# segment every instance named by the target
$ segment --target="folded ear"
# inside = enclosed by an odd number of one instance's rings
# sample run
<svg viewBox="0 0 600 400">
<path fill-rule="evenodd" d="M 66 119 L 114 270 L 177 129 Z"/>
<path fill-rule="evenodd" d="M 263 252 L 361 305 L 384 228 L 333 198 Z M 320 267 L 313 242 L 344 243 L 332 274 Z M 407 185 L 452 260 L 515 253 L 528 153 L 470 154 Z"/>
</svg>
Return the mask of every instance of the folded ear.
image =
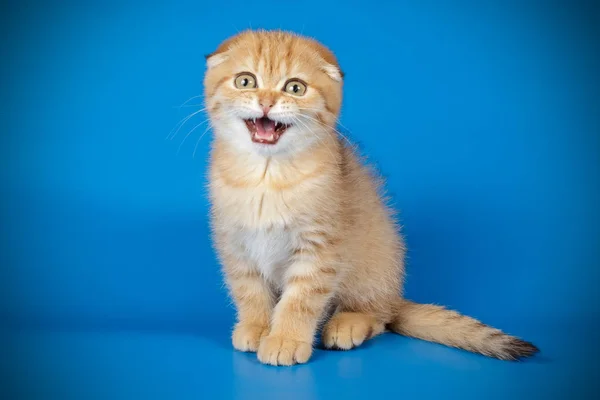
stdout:
<svg viewBox="0 0 600 400">
<path fill-rule="evenodd" d="M 328 63 L 325 63 L 322 68 L 323 70 L 329 77 L 338 82 L 342 81 L 344 77 L 344 74 L 339 67 L 339 66 Z"/>
<path fill-rule="evenodd" d="M 344 77 L 344 74 L 340 67 L 336 57 L 332 51 L 324 45 L 316 41 L 313 41 L 313 48 L 317 53 L 320 57 L 322 61 L 321 69 L 332 79 L 338 82 L 342 81 Z"/>
<path fill-rule="evenodd" d="M 220 44 L 216 50 L 212 53 L 205 55 L 206 63 L 208 69 L 213 68 L 222 63 L 228 59 L 227 53 L 230 48 L 237 38 L 238 37 L 231 37 Z"/>
<path fill-rule="evenodd" d="M 226 61 L 227 57 L 226 53 L 212 53 L 205 56 L 207 69 L 210 69 L 215 67 Z"/>
</svg>

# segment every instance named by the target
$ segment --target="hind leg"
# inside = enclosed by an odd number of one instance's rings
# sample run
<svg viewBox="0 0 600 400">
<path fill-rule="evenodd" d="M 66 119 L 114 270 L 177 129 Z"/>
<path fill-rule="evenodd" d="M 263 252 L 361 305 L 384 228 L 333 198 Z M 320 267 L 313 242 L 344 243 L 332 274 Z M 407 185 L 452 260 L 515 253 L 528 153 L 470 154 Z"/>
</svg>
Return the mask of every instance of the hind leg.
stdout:
<svg viewBox="0 0 600 400">
<path fill-rule="evenodd" d="M 323 329 L 322 338 L 323 343 L 326 348 L 348 350 L 361 345 L 365 341 L 383 332 L 385 328 L 385 324 L 372 315 L 360 312 L 338 312 L 332 316 Z"/>
</svg>

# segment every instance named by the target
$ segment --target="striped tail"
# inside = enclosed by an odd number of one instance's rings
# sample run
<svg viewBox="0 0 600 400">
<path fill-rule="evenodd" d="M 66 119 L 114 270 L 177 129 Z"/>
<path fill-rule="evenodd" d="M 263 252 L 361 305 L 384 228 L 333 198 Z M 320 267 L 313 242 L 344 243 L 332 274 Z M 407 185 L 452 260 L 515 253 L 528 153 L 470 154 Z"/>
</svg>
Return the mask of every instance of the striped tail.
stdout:
<svg viewBox="0 0 600 400">
<path fill-rule="evenodd" d="M 499 330 L 484 324 L 475 319 L 435 305 L 419 304 L 402 299 L 397 302 L 396 316 L 389 325 L 390 330 L 403 335 L 441 344 L 504 360 L 516 360 L 534 355 L 540 350 L 533 344 L 513 336 L 508 335 Z"/>
</svg>

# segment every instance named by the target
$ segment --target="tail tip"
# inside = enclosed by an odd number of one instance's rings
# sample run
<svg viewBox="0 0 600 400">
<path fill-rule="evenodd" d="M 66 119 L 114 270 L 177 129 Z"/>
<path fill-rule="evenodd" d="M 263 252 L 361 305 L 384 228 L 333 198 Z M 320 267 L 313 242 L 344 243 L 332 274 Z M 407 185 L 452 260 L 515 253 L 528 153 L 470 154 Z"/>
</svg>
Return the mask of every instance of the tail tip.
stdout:
<svg viewBox="0 0 600 400">
<path fill-rule="evenodd" d="M 526 358 L 531 357 L 540 352 L 539 348 L 532 343 L 518 338 L 512 337 L 506 344 L 503 350 L 498 354 L 498 358 L 505 360 L 513 361 L 517 361 Z"/>
</svg>

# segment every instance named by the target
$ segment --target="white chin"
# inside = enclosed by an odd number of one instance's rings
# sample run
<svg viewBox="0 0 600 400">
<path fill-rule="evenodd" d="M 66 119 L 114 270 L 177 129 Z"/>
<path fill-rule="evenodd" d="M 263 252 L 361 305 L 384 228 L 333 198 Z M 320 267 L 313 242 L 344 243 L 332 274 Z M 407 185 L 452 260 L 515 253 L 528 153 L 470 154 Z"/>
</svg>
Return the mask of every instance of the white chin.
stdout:
<svg viewBox="0 0 600 400">
<path fill-rule="evenodd" d="M 303 130 L 296 126 L 291 126 L 273 143 L 263 143 L 253 140 L 252 135 L 249 131 L 244 122 L 238 120 L 215 127 L 216 131 L 215 133 L 238 150 L 245 153 L 254 153 L 263 156 L 283 155 L 287 154 L 291 155 L 302 151 L 313 145 L 319 139 L 314 133 L 306 134 Z"/>
</svg>

